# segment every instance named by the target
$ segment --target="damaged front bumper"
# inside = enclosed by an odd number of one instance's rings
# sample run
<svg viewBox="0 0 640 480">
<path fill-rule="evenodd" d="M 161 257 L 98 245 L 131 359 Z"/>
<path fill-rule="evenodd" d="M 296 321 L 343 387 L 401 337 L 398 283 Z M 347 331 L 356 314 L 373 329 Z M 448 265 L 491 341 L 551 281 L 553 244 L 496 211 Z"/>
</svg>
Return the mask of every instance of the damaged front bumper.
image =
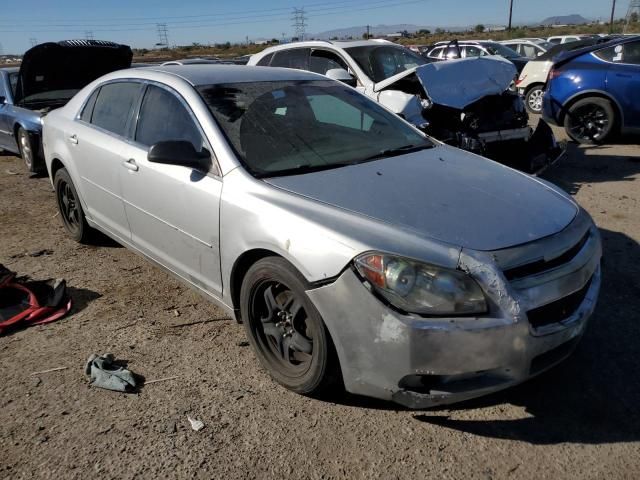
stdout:
<svg viewBox="0 0 640 480">
<path fill-rule="evenodd" d="M 349 392 L 393 401 L 411 408 L 422 408 L 462 401 L 497 391 L 524 381 L 560 362 L 572 352 L 585 329 L 588 319 L 594 310 L 600 286 L 600 239 L 595 227 L 590 226 L 586 235 L 584 228 L 568 229 L 563 238 L 570 244 L 578 238 L 587 238 L 573 258 L 565 264 L 515 280 L 507 280 L 504 268 L 492 263 L 493 253 L 481 252 L 461 253 L 460 267 L 468 272 L 481 284 L 490 305 L 489 313 L 476 317 L 426 318 L 398 312 L 374 297 L 354 271 L 348 268 L 334 283 L 307 292 L 321 314 L 334 341 L 340 361 L 345 387 Z M 540 251 L 557 248 L 559 240 L 553 238 L 540 243 Z M 525 253 L 532 254 L 530 247 Z"/>
</svg>

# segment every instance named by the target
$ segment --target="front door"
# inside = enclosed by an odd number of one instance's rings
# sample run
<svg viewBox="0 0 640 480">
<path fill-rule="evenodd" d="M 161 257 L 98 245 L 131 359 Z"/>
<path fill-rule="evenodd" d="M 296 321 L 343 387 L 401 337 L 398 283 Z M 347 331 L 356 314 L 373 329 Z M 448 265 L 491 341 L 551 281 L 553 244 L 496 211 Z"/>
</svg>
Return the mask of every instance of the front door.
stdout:
<svg viewBox="0 0 640 480">
<path fill-rule="evenodd" d="M 220 297 L 222 289 L 219 250 L 219 207 L 222 185 L 214 158 L 213 164 L 199 169 L 149 162 L 147 158 L 149 147 L 161 141 L 186 140 L 192 143 L 197 150 L 206 148 L 211 151 L 195 117 L 180 96 L 174 90 L 152 84 L 147 87 L 141 106 L 133 143 L 128 145 L 123 153 L 129 165 L 128 169 L 120 171 L 120 180 L 127 218 L 130 225 L 133 245 L 162 265 L 206 291 Z"/>
</svg>

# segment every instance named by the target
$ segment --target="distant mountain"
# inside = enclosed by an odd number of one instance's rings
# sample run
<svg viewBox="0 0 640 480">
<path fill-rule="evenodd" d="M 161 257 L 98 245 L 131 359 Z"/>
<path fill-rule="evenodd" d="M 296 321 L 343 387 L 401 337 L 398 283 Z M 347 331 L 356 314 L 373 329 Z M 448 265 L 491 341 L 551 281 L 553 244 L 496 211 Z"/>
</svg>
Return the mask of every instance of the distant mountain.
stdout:
<svg viewBox="0 0 640 480">
<path fill-rule="evenodd" d="M 589 20 L 585 18 L 578 14 L 571 14 L 573 15 L 557 16 L 549 17 L 545 19 L 540 23 L 543 25 L 575 25 L 589 23 Z"/>
</svg>

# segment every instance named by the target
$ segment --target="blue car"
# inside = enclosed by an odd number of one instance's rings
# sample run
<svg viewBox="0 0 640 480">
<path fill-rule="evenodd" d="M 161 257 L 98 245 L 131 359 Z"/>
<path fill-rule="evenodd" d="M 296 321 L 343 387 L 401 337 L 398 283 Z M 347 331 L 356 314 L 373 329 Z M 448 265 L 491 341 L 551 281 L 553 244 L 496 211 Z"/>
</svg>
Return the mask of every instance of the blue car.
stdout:
<svg viewBox="0 0 640 480">
<path fill-rule="evenodd" d="M 98 40 L 68 40 L 64 41 L 43 43 L 32 48 L 24 54 L 20 68 L 0 68 L 0 149 L 19 154 L 30 172 L 40 172 L 45 170 L 41 141 L 42 117 L 51 110 L 63 106 L 81 89 L 94 80 L 107 73 L 129 67 L 132 59 L 132 52 L 129 46 Z"/>
<path fill-rule="evenodd" d="M 616 132 L 629 133 L 640 133 L 640 37 L 629 37 L 562 53 L 554 58 L 554 65 L 550 71 L 543 99 L 543 118 L 549 123 L 564 127 L 568 135 L 577 142 L 587 144 L 597 144 L 603 142 Z"/>
</svg>

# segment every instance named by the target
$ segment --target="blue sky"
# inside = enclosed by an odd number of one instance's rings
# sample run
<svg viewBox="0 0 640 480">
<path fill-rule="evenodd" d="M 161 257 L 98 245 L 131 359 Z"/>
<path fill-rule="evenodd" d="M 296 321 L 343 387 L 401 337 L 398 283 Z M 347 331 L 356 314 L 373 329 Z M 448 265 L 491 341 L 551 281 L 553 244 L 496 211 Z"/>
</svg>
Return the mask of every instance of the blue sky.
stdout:
<svg viewBox="0 0 640 480">
<path fill-rule="evenodd" d="M 85 0 L 21 0 L 5 3 L 0 21 L 0 42 L 4 53 L 21 53 L 30 47 L 31 38 L 40 42 L 72 38 L 85 38 L 85 31 L 91 31 L 96 39 L 111 40 L 137 47 L 152 47 L 158 40 L 156 23 L 167 23 L 170 44 L 203 43 L 244 40 L 248 35 L 250 39 L 290 36 L 293 32 L 290 18 L 293 7 L 305 7 L 307 14 L 307 32 L 317 32 L 350 26 L 404 23 L 441 26 L 462 26 L 479 24 L 506 24 L 509 0 L 274 0 L 266 2 L 256 0 L 234 1 L 188 0 L 109 0 L 105 1 Z M 608 19 L 611 6 L 610 0 L 514 0 L 514 22 L 534 22 L 550 16 L 578 13 L 588 18 Z M 618 1 L 617 16 L 625 15 L 628 1 Z"/>
</svg>

